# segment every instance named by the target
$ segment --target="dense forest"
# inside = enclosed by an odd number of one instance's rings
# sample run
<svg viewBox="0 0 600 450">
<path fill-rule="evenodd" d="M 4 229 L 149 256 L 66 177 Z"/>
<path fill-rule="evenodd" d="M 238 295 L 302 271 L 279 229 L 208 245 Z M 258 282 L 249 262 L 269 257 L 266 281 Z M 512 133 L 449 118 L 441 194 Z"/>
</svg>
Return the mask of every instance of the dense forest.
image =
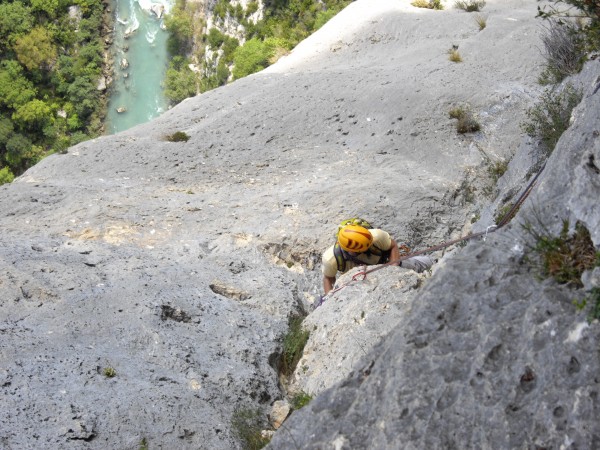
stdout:
<svg viewBox="0 0 600 450">
<path fill-rule="evenodd" d="M 0 4 L 0 184 L 11 181 L 48 154 L 65 151 L 71 146 L 102 133 L 106 104 L 103 69 L 109 62 L 104 60 L 105 48 L 110 39 L 104 40 L 103 34 L 108 12 L 106 2 L 95 0 L 2 0 Z M 262 15 L 258 15 L 259 3 L 251 0 L 246 8 L 229 0 L 218 0 L 210 13 L 212 20 L 208 21 L 198 2 L 175 1 L 175 5 L 164 21 L 171 36 L 168 43 L 171 60 L 164 84 L 165 93 L 171 104 L 261 70 L 288 52 L 298 43 L 319 28 L 352 0 L 264 0 Z M 232 25 L 241 25 L 242 35 L 235 37 L 224 31 Z M 195 72 L 190 69 L 191 62 L 201 69 Z"/>
<path fill-rule="evenodd" d="M 2 0 L 0 7 L 0 184 L 9 182 L 49 153 L 64 151 L 70 146 L 101 133 L 104 107 L 102 93 L 98 86 L 103 67 L 104 43 L 101 38 L 105 5 L 98 0 Z"/>
<path fill-rule="evenodd" d="M 254 15 L 260 9 L 257 1 L 249 1 L 245 9 L 239 3 L 226 0 L 218 0 L 212 11 L 211 27 L 207 29 L 208 19 L 198 12 L 199 3 L 176 0 L 176 4 L 165 22 L 170 33 L 169 50 L 173 56 L 165 81 L 165 93 L 173 104 L 193 95 L 224 85 L 229 81 L 243 77 L 261 70 L 271 64 L 324 24 L 353 0 L 263 0 L 263 17 L 256 21 Z M 243 26 L 242 45 L 239 39 L 221 30 L 235 28 L 230 24 Z M 188 68 L 190 64 L 199 65 L 201 69 L 199 75 Z"/>
</svg>

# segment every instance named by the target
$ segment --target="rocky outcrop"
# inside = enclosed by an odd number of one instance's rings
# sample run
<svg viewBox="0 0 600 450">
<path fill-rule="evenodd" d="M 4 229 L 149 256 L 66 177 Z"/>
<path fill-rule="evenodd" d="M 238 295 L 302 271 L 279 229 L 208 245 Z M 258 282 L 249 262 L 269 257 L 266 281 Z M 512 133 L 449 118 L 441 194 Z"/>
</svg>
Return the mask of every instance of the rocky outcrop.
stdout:
<svg viewBox="0 0 600 450">
<path fill-rule="evenodd" d="M 363 215 L 416 249 L 464 234 L 484 201 L 489 161 L 511 156 L 521 145 L 520 121 L 538 93 L 535 6 L 516 0 L 489 3 L 489 23 L 484 33 L 460 10 L 417 11 L 406 2 L 359 0 L 270 69 L 185 101 L 152 122 L 115 135 L 84 142 L 61 154 L 48 157 L 11 184 L 0 186 L 1 390 L 0 441 L 6 448 L 241 448 L 234 418 L 247 411 L 279 424 L 288 413 L 277 369 L 289 318 L 306 313 L 322 291 L 318 260 L 341 219 Z M 578 316 L 569 291 L 549 281 L 537 282 L 522 260 L 515 227 L 443 259 L 431 277 L 389 268 L 341 291 L 305 319 L 314 326 L 305 357 L 295 381 L 299 390 L 325 391 L 304 409 L 292 413 L 273 440 L 273 448 L 335 446 L 381 448 L 403 445 L 496 447 L 521 442 L 582 442 L 596 434 L 597 391 L 588 383 L 598 366 L 592 349 L 596 331 Z M 598 157 L 572 151 L 567 170 L 584 181 L 561 193 L 567 205 L 579 204 Z M 481 133 L 459 136 L 447 110 L 464 101 L 479 113 Z M 576 113 L 573 128 L 582 135 L 582 146 L 597 152 L 597 141 L 583 124 L 597 118 L 587 110 L 595 99 L 587 87 L 587 101 Z M 568 206 L 569 215 L 593 227 L 595 208 Z M 446 49 L 460 43 L 464 64 L 448 62 Z M 539 184 L 540 201 L 551 211 L 552 189 Z M 558 180 L 559 162 L 548 165 L 545 183 Z M 187 141 L 169 142 L 175 132 L 186 133 Z"/>
<path fill-rule="evenodd" d="M 600 427 L 596 419 L 600 404 L 600 363 L 597 352 L 600 335 L 598 320 L 589 325 L 585 315 L 574 303 L 589 294 L 585 292 L 598 287 L 598 268 L 583 274 L 588 283 L 583 290 L 557 284 L 552 278 L 541 279 L 532 254 L 535 241 L 529 227 L 540 233 L 558 236 L 564 223 L 584 225 L 590 232 L 595 248 L 600 247 L 599 223 L 600 173 L 595 163 L 600 157 L 599 63 L 593 60 L 573 82 L 584 88 L 584 99 L 574 112 L 571 126 L 560 140 L 539 182 L 511 225 L 446 257 L 423 291 L 399 317 L 392 332 L 358 362 L 350 376 L 327 391 L 286 422 L 286 433 L 275 433 L 270 448 L 383 448 L 597 448 L 600 444 Z M 379 294 L 364 284 L 358 295 L 368 295 L 371 301 L 397 302 L 399 298 L 385 291 Z M 357 296 L 356 292 L 339 292 L 337 301 L 350 303 Z"/>
</svg>

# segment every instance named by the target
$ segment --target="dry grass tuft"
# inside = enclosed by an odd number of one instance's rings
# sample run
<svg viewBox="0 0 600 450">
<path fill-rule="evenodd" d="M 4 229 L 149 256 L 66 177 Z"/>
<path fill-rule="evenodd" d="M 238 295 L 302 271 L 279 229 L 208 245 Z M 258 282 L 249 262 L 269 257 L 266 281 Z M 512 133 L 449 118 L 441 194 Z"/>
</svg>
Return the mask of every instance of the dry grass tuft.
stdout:
<svg viewBox="0 0 600 450">
<path fill-rule="evenodd" d="M 581 69 L 585 61 L 586 55 L 582 40 L 581 28 L 576 23 L 554 20 L 550 20 L 548 25 L 541 34 L 541 38 L 543 45 L 543 52 L 546 62 L 546 66 L 539 80 L 541 84 L 551 84 L 558 83 L 568 76 L 578 73 Z"/>
<path fill-rule="evenodd" d="M 449 57 L 449 60 L 456 63 L 462 62 L 462 58 L 456 47 L 454 47 L 448 50 Z"/>
<path fill-rule="evenodd" d="M 474 19 L 479 27 L 480 32 L 481 31 L 485 29 L 487 25 L 487 16 L 486 16 L 482 14 L 476 14 Z"/>
<path fill-rule="evenodd" d="M 481 127 L 470 108 L 466 107 L 455 107 L 449 111 L 449 116 L 452 118 L 457 119 L 457 132 L 462 134 L 479 131 Z"/>
<path fill-rule="evenodd" d="M 461 9 L 467 12 L 478 12 L 485 6 L 486 2 L 483 0 L 457 0 L 454 5 L 456 9 Z"/>
</svg>

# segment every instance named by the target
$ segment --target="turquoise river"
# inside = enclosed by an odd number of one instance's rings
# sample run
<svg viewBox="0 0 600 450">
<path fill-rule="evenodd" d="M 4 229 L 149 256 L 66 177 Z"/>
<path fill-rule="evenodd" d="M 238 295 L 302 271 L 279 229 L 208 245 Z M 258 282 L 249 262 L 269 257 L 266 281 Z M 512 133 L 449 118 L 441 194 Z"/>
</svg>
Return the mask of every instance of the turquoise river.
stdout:
<svg viewBox="0 0 600 450">
<path fill-rule="evenodd" d="M 168 103 L 163 94 L 162 86 L 169 59 L 166 45 L 168 34 L 164 29 L 163 21 L 158 16 L 168 12 L 173 2 L 168 0 L 112 0 L 111 5 L 114 21 L 112 52 L 114 63 L 113 80 L 111 85 L 106 122 L 106 134 L 114 134 L 155 118 L 167 109 Z"/>
</svg>

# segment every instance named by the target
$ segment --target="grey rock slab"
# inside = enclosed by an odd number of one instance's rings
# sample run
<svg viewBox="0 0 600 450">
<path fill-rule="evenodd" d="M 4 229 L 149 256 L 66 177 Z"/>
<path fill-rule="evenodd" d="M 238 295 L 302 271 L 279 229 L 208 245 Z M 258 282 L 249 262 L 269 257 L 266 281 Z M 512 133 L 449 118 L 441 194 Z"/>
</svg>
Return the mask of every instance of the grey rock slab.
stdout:
<svg viewBox="0 0 600 450">
<path fill-rule="evenodd" d="M 304 392 L 314 396 L 344 379 L 351 373 L 355 366 L 377 342 L 395 328 L 400 318 L 410 310 L 413 298 L 419 286 L 425 282 L 426 275 L 419 275 L 412 271 L 396 267 L 387 267 L 367 275 L 364 280 L 352 282 L 352 277 L 363 269 L 357 267 L 338 279 L 338 286 L 346 286 L 329 297 L 304 320 L 302 327 L 311 333 L 301 358 L 287 388 L 292 393 Z"/>
<path fill-rule="evenodd" d="M 265 418 L 272 403 L 283 398 L 275 368 L 289 316 L 300 314 L 320 293 L 319 255 L 331 242 L 339 220 L 362 215 L 417 248 L 460 234 L 471 208 L 461 191 L 466 172 L 486 159 L 472 144 L 475 136 L 458 136 L 447 111 L 457 103 L 469 102 L 475 110 L 486 110 L 482 142 L 487 154 L 510 154 L 519 146 L 517 136 L 507 136 L 503 151 L 488 148 L 502 139 L 508 117 L 522 118 L 529 93 L 534 91 L 540 57 L 535 46 L 535 4 L 518 1 L 494 2 L 488 28 L 479 34 L 469 16 L 452 8 L 440 13 L 418 11 L 406 3 L 358 0 L 280 63 L 265 71 L 185 101 L 152 122 L 116 135 L 81 142 L 63 155 L 50 155 L 11 184 L 0 186 L 0 352 L 3 407 L 0 416 L 0 442 L 8 448 L 137 448 L 144 438 L 150 447 L 227 449 L 240 447 L 230 426 L 234 411 L 257 407 Z M 241 301 L 215 293 L 209 286 L 217 281 L 249 296 Z M 447 60 L 446 50 L 456 42 L 464 49 L 465 64 L 455 65 Z M 348 362 L 363 352 L 341 334 L 339 344 L 351 349 Z M 185 143 L 168 142 L 165 136 L 184 130 L 191 138 Z M 365 345 L 373 344 L 381 332 L 370 329 Z M 379 313 L 366 311 L 366 324 Z M 115 370 L 114 378 L 103 375 L 107 367 Z M 403 296 L 388 303 L 402 306 Z"/>
<path fill-rule="evenodd" d="M 588 322 L 585 312 L 579 311 L 574 302 L 585 295 L 584 289 L 577 290 L 542 276 L 531 249 L 536 243 L 522 225 L 529 223 L 545 234 L 557 235 L 566 219 L 573 225 L 578 221 L 587 226 L 597 249 L 598 218 L 595 213 L 600 193 L 598 175 L 590 163 L 598 158 L 597 131 L 599 116 L 597 82 L 600 66 L 593 60 L 573 82 L 584 83 L 584 99 L 574 111 L 572 125 L 563 135 L 549 159 L 539 182 L 509 226 L 448 255 L 439 263 L 435 274 L 398 320 L 394 330 L 356 363 L 348 376 L 291 416 L 285 424 L 287 433 L 276 432 L 269 448 L 491 448 L 597 448 L 600 444 L 600 426 L 595 418 L 599 407 L 600 363 L 597 352 L 600 335 L 599 321 Z"/>
</svg>

